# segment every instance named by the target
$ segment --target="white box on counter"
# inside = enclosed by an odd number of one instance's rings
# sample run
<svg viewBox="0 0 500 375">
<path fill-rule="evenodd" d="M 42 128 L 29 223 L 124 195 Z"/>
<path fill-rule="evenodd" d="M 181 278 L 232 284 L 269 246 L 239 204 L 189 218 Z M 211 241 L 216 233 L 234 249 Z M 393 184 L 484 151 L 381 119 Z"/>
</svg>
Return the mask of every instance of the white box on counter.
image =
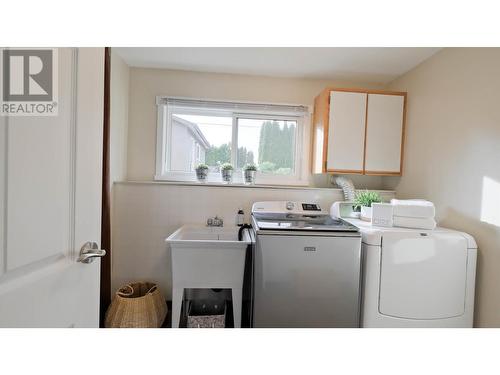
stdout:
<svg viewBox="0 0 500 375">
<path fill-rule="evenodd" d="M 389 203 L 372 203 L 372 225 L 376 226 L 387 227 L 393 227 L 393 205 Z"/>
</svg>

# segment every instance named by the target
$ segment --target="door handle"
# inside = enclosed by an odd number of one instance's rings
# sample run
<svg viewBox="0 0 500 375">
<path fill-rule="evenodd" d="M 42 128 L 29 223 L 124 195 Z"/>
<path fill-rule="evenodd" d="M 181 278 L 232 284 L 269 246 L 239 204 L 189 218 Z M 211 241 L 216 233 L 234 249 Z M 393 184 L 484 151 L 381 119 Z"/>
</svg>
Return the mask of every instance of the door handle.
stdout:
<svg viewBox="0 0 500 375">
<path fill-rule="evenodd" d="M 102 257 L 106 255 L 106 251 L 102 249 L 99 249 L 98 243 L 89 241 L 82 246 L 77 262 L 79 262 L 87 264 L 92 263 L 96 257 Z"/>
</svg>

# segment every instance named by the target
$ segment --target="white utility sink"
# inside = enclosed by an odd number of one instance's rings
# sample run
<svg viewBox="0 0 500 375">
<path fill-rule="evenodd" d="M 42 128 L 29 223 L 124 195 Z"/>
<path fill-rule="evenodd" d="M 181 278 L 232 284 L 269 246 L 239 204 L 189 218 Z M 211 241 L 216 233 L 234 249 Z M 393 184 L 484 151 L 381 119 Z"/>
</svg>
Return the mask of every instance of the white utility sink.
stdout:
<svg viewBox="0 0 500 375">
<path fill-rule="evenodd" d="M 167 238 L 166 242 L 170 245 L 172 261 L 172 327 L 177 328 L 179 324 L 181 305 L 185 288 L 225 288 L 232 289 L 234 320 L 235 327 L 241 327 L 241 302 L 246 250 L 251 241 L 248 231 L 244 229 L 242 241 L 238 241 L 238 233 L 239 227 L 210 227 L 191 225 L 184 225 Z"/>
<path fill-rule="evenodd" d="M 167 238 L 165 241 L 171 245 L 177 245 L 186 248 L 205 246 L 211 247 L 224 248 L 233 247 L 246 249 L 247 246 L 250 242 L 249 232 L 245 230 L 243 234 L 243 241 L 238 241 L 238 233 L 239 227 L 214 227 L 191 225 L 184 225 Z"/>
</svg>

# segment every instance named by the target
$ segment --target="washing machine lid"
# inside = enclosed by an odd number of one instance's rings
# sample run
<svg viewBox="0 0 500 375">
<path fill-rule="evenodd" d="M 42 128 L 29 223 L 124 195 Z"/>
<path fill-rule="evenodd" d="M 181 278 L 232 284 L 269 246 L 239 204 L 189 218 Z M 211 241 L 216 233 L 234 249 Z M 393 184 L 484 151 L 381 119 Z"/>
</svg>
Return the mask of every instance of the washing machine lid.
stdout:
<svg viewBox="0 0 500 375">
<path fill-rule="evenodd" d="M 381 314 L 406 319 L 443 319 L 464 315 L 465 309 L 468 247 L 466 238 L 454 232 L 430 231 L 433 233 L 420 233 L 416 232 L 398 233 L 384 233 L 381 251 L 380 279 L 379 310 Z"/>
<path fill-rule="evenodd" d="M 343 219 L 346 221 L 358 227 L 362 236 L 362 242 L 367 245 L 380 246 L 382 245 L 384 236 L 388 234 L 403 234 L 407 233 L 412 234 L 428 233 L 426 234 L 439 233 L 453 233 L 460 237 L 465 239 L 467 244 L 467 248 L 472 249 L 477 249 L 477 244 L 474 238 L 470 235 L 466 233 L 445 228 L 438 227 L 433 230 L 414 229 L 394 227 L 382 227 L 374 226 L 369 222 L 358 219 Z"/>
</svg>

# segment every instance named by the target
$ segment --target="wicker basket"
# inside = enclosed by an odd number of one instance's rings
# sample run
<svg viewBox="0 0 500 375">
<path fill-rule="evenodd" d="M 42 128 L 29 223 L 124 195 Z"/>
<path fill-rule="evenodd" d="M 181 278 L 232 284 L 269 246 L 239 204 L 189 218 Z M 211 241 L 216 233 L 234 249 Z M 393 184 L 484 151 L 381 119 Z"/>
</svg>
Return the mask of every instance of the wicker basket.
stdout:
<svg viewBox="0 0 500 375">
<path fill-rule="evenodd" d="M 165 299 L 158 288 L 156 284 L 148 282 L 138 282 L 126 285 L 120 288 L 117 292 L 106 314 L 105 321 L 105 327 L 110 328 L 157 328 L 161 327 L 165 319 L 168 310 Z"/>
</svg>

